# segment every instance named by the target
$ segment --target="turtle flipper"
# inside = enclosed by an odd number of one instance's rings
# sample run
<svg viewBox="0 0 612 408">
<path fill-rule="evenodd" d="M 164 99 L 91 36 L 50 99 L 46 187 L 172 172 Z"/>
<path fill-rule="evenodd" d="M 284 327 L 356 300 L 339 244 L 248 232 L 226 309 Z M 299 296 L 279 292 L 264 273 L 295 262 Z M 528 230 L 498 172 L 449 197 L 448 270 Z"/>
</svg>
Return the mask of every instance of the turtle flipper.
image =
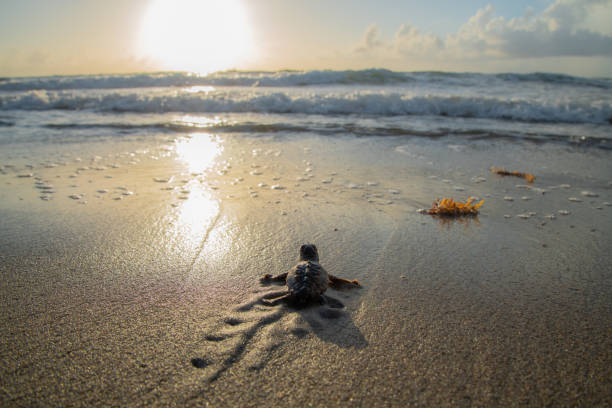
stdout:
<svg viewBox="0 0 612 408">
<path fill-rule="evenodd" d="M 350 280 L 336 277 L 330 274 L 328 274 L 329 284 L 332 288 L 337 289 L 338 289 L 345 285 L 350 286 L 360 287 L 361 286 L 357 280 Z"/>
<path fill-rule="evenodd" d="M 285 295 L 276 298 L 270 299 L 262 298 L 261 300 L 262 304 L 266 305 L 267 306 L 275 306 L 284 301 L 286 301 L 290 299 L 291 298 L 291 294 L 290 293 L 286 293 Z"/>
<path fill-rule="evenodd" d="M 273 276 L 269 274 L 265 274 L 261 279 L 262 284 L 263 283 L 274 282 L 285 282 L 288 273 L 287 272 L 274 276 Z"/>
</svg>

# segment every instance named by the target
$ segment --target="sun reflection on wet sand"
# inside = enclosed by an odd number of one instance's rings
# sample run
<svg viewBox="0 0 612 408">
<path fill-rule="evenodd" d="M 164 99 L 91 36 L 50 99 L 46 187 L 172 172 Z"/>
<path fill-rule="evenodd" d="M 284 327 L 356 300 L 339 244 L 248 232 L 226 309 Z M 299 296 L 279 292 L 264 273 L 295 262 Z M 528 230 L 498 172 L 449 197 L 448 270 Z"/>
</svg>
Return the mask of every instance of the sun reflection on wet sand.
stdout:
<svg viewBox="0 0 612 408">
<path fill-rule="evenodd" d="M 202 133 L 190 134 L 190 137 L 177 140 L 176 147 L 177 159 L 186 163 L 191 173 L 201 173 L 213 167 L 215 160 L 223 151 L 223 147 L 219 138 L 213 135 Z"/>
<path fill-rule="evenodd" d="M 199 188 L 193 190 L 190 194 L 188 199 L 184 200 L 179 208 L 176 226 L 176 234 L 182 239 L 186 239 L 190 241 L 192 245 L 198 245 L 205 237 L 209 228 L 219 213 L 219 203 L 212 197 L 210 193 Z"/>
<path fill-rule="evenodd" d="M 208 171 L 215 168 L 216 161 L 223 150 L 223 146 L 219 138 L 211 134 L 197 133 L 176 141 L 176 160 L 185 165 L 191 175 L 191 179 L 181 187 L 181 201 L 177 207 L 175 228 L 173 228 L 173 234 L 181 247 L 197 256 L 212 229 L 220 212 L 220 202 L 208 188 L 201 178 L 205 178 L 209 175 Z"/>
</svg>

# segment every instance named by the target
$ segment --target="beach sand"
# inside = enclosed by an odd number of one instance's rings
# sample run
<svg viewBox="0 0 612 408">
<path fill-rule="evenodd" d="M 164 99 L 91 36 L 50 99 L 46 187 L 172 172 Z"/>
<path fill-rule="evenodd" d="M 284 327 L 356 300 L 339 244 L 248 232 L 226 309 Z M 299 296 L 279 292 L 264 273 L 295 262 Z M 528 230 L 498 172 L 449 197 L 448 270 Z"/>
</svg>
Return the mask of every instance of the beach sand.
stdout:
<svg viewBox="0 0 612 408">
<path fill-rule="evenodd" d="M 612 193 L 610 152 L 551 144 L 418 139 L 284 136 L 269 137 L 196 135 L 142 150 L 109 146 L 88 155 L 67 154 L 50 163 L 19 157 L 1 164 L 0 295 L 0 406 L 612 406 Z M 265 306 L 259 300 L 284 288 L 258 282 L 263 273 L 283 273 L 296 263 L 300 244 L 316 243 L 324 267 L 334 275 L 361 281 L 361 289 L 329 290 L 330 304 L 297 310 L 285 305 Z M 457 220 L 436 218 L 416 212 L 443 196 L 465 201 L 470 195 L 486 200 L 478 217 Z M 536 182 L 490 174 L 491 165 L 535 174 Z"/>
</svg>

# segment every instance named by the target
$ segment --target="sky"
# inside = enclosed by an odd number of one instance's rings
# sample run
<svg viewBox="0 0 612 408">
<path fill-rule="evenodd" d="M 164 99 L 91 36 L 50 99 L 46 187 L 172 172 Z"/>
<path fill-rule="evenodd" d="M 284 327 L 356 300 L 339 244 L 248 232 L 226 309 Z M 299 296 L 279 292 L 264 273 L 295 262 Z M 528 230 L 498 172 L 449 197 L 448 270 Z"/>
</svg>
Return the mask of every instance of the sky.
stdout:
<svg viewBox="0 0 612 408">
<path fill-rule="evenodd" d="M 205 73 L 217 70 L 340 69 L 384 68 L 400 71 L 511 72 L 550 72 L 592 77 L 612 77 L 612 0 L 374 0 L 70 0 L 0 0 L 0 76 L 11 77 L 22 76 L 90 74 L 178 70 Z"/>
</svg>

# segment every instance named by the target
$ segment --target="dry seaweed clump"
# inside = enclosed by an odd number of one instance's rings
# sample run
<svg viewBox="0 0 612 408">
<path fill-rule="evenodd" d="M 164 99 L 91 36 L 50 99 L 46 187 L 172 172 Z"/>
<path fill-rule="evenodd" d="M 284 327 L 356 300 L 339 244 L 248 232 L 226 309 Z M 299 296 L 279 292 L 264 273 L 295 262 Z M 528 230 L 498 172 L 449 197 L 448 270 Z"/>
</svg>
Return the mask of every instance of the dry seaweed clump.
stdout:
<svg viewBox="0 0 612 408">
<path fill-rule="evenodd" d="M 445 198 L 434 201 L 432 208 L 427 211 L 427 214 L 434 215 L 451 216 L 455 217 L 462 216 L 473 216 L 478 214 L 479 210 L 478 210 L 483 204 L 485 200 L 481 200 L 478 204 L 472 204 L 473 199 L 469 198 L 466 203 L 455 201 L 451 198 Z"/>
<path fill-rule="evenodd" d="M 531 174 L 515 171 L 509 171 L 503 168 L 497 168 L 493 166 L 492 165 L 491 170 L 491 171 L 496 174 L 504 176 L 511 176 L 520 177 L 526 179 L 528 183 L 533 183 L 536 177 Z"/>
</svg>

